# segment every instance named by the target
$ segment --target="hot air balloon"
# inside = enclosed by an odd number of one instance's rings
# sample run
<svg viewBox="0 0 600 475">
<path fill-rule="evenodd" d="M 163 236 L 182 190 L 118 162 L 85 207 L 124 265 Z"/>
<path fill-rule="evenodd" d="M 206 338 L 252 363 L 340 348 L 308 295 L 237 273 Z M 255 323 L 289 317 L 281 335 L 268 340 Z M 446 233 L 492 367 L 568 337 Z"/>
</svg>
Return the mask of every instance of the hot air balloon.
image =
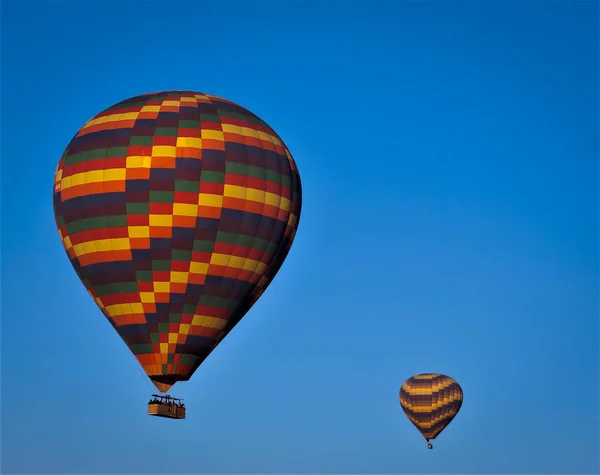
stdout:
<svg viewBox="0 0 600 475">
<path fill-rule="evenodd" d="M 463 399 L 463 391 L 459 384 L 451 377 L 437 373 L 425 373 L 410 377 L 402 384 L 399 395 L 400 404 L 408 418 L 422 434 L 428 443 L 428 448 L 432 450 L 433 446 L 430 441 L 434 439 L 443 431 L 459 412 Z"/>
<path fill-rule="evenodd" d="M 294 159 L 280 137 L 260 118 L 234 102 L 208 94 L 186 91 L 167 91 L 136 96 L 111 106 L 88 121 L 71 140 L 60 159 L 54 181 L 54 212 L 59 235 L 72 265 L 90 295 L 159 391 L 166 392 L 175 382 L 188 380 L 213 350 L 257 301 L 279 270 L 289 252 L 298 227 L 301 209 L 301 182 Z M 165 406 L 181 405 L 168 396 L 154 395 L 156 403 Z M 167 411 L 162 416 L 181 418 L 176 413 Z"/>
</svg>

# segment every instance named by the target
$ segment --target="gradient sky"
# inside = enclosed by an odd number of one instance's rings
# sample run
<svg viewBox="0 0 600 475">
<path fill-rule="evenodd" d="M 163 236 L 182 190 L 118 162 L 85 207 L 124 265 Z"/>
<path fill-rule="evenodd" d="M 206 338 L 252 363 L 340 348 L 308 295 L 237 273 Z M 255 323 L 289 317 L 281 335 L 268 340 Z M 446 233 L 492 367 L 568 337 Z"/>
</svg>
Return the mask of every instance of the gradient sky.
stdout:
<svg viewBox="0 0 600 475">
<path fill-rule="evenodd" d="M 2 9 L 2 473 L 521 473 L 599 473 L 599 468 L 598 85 L 598 1 L 455 2 L 241 2 L 109 0 L 101 2 L 3 0 Z M 303 182 L 304 204 L 297 239 L 284 266 L 264 296 L 187 383 L 178 383 L 170 393 L 185 398 L 190 416 L 183 422 L 148 417 L 144 412 L 152 387 L 136 361 L 80 284 L 58 239 L 52 208 L 53 177 L 60 155 L 76 131 L 97 112 L 129 96 L 165 89 L 189 89 L 227 97 L 257 114 L 277 131 L 295 155 Z M 428 452 L 423 438 L 405 417 L 396 398 L 402 381 L 418 372 L 441 372 L 456 378 L 466 392 L 463 409 Z"/>
</svg>

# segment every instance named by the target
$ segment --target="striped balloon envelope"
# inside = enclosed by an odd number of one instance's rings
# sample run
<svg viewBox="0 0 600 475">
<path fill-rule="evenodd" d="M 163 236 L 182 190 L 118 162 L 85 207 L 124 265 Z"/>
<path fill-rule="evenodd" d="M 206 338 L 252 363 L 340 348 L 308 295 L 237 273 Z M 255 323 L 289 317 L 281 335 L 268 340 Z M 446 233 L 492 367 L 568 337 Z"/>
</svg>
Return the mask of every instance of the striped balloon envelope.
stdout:
<svg viewBox="0 0 600 475">
<path fill-rule="evenodd" d="M 166 391 L 176 382 L 188 380 L 210 353 L 250 309 L 278 272 L 295 238 L 301 211 L 301 182 L 294 159 L 280 137 L 260 118 L 233 102 L 208 94 L 186 91 L 167 91 L 142 95 L 119 102 L 93 117 L 73 137 L 60 159 L 54 181 L 54 211 L 60 238 L 74 269 L 91 296 L 159 390 Z"/>
<path fill-rule="evenodd" d="M 451 377 L 437 373 L 424 373 L 410 377 L 402 384 L 399 395 L 400 404 L 408 418 L 421 433 L 428 442 L 428 448 L 434 448 L 429 441 L 434 439 L 443 431 L 459 412 L 463 401 L 463 391 L 459 384 Z"/>
</svg>

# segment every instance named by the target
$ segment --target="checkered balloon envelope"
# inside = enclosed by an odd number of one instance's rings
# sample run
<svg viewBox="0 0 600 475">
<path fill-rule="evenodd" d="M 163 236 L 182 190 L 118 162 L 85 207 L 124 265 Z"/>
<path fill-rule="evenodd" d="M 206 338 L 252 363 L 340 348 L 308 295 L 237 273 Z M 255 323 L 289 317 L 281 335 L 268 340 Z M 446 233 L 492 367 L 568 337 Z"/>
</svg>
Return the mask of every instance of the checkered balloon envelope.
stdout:
<svg viewBox="0 0 600 475">
<path fill-rule="evenodd" d="M 209 354 L 250 309 L 278 272 L 292 245 L 299 222 L 301 207 L 301 181 L 293 157 L 279 136 L 260 118 L 233 102 L 208 94 L 186 91 L 166 91 L 138 96 L 119 102 L 93 117 L 73 137 L 60 159 L 54 182 L 54 211 L 60 238 L 72 265 L 88 292 L 159 390 L 165 393 L 175 382 L 188 380 Z"/>
</svg>

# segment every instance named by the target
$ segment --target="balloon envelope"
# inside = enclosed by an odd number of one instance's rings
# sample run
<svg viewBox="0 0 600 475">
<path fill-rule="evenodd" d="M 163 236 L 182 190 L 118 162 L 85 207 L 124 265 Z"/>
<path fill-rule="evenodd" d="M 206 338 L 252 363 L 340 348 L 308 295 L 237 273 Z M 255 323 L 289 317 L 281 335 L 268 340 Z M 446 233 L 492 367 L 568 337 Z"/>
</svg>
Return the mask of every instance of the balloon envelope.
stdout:
<svg viewBox="0 0 600 475">
<path fill-rule="evenodd" d="M 90 294 L 159 390 L 165 391 L 176 382 L 188 380 L 202 362 L 259 298 L 280 268 L 291 247 L 298 226 L 301 208 L 301 182 L 294 160 L 282 140 L 265 122 L 239 105 L 212 95 L 187 91 L 168 91 L 142 95 L 120 102 L 90 119 L 69 143 L 60 160 L 54 182 L 54 211 L 60 237 L 73 267 Z"/>
<path fill-rule="evenodd" d="M 425 373 L 410 377 L 402 384 L 399 395 L 400 404 L 408 418 L 428 441 L 436 438 L 448 425 L 460 410 L 463 399 L 463 391 L 459 384 L 451 377 L 437 373 Z"/>
</svg>

